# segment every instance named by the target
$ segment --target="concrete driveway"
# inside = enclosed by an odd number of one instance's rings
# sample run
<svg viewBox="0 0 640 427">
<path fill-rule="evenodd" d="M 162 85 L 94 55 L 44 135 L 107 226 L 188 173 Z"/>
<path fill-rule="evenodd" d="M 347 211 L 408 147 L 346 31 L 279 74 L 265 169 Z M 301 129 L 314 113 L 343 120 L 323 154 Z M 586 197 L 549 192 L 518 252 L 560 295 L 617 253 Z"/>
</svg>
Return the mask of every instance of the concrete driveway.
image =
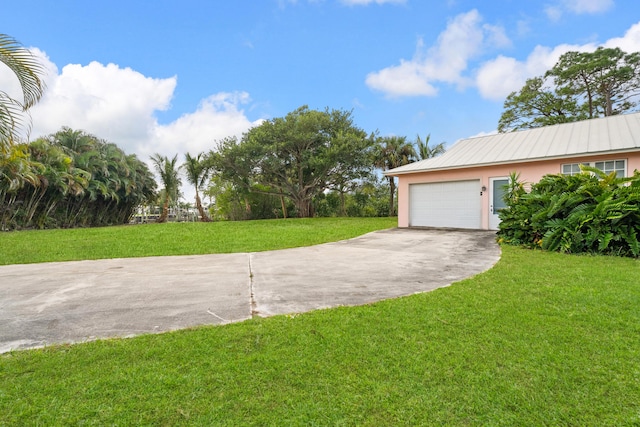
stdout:
<svg viewBox="0 0 640 427">
<path fill-rule="evenodd" d="M 63 343 L 80 342 L 99 338 L 122 337 L 173 330 L 199 325 L 219 324 L 241 321 L 252 317 L 294 313 L 343 305 L 357 305 L 436 289 L 487 270 L 497 262 L 500 252 L 493 232 L 475 231 L 393 229 L 370 233 L 354 239 L 309 247 L 266 252 L 172 257 L 158 257 L 0 266 L 0 352 Z"/>
</svg>

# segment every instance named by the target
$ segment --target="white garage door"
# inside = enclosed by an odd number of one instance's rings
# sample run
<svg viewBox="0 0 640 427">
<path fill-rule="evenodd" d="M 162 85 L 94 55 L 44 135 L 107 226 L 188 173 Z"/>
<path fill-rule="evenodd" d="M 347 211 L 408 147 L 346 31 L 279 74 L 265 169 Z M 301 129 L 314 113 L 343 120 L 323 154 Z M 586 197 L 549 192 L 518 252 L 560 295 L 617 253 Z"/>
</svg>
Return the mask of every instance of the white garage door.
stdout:
<svg viewBox="0 0 640 427">
<path fill-rule="evenodd" d="M 481 228 L 481 186 L 479 180 L 413 184 L 409 185 L 409 226 L 415 226 L 463 228 L 476 229 Z"/>
</svg>

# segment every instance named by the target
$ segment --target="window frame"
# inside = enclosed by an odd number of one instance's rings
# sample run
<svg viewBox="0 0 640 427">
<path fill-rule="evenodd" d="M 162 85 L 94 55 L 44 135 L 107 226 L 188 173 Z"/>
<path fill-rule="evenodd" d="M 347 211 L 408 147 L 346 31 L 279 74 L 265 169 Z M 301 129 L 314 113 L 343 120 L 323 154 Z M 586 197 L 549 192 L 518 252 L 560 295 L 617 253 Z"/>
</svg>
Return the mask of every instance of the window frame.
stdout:
<svg viewBox="0 0 640 427">
<path fill-rule="evenodd" d="M 627 167 L 628 163 L 627 159 L 609 159 L 605 160 L 599 160 L 588 162 L 565 163 L 561 164 L 560 169 L 560 175 L 573 176 L 581 173 L 579 166 L 584 165 L 590 166 L 598 169 L 607 174 L 615 171 L 618 177 L 627 177 Z M 568 173 L 565 173 L 565 167 L 569 166 L 572 170 Z M 613 168 L 606 168 L 608 162 L 613 164 Z M 618 162 L 622 162 L 622 168 L 618 168 Z M 595 165 L 602 164 L 603 169 Z M 575 167 L 577 167 L 577 172 L 575 171 Z"/>
</svg>

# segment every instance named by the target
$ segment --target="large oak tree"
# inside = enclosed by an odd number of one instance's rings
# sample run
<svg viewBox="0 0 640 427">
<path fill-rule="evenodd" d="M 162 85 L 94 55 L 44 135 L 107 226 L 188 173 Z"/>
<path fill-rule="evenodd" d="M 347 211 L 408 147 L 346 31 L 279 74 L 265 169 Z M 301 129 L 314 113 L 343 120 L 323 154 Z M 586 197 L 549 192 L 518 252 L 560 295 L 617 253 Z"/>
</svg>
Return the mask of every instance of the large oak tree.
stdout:
<svg viewBox="0 0 640 427">
<path fill-rule="evenodd" d="M 227 138 L 220 143 L 216 153 L 211 153 L 215 166 L 222 177 L 250 191 L 273 195 L 282 199 L 286 198 L 294 202 L 299 217 L 309 217 L 313 215 L 312 203 L 313 197 L 329 189 L 343 189 L 351 182 L 366 176 L 370 170 L 369 152 L 372 142 L 365 132 L 354 125 L 351 111 L 335 110 L 316 111 L 303 106 L 283 117 L 266 121 L 245 133 L 239 142 L 234 138 Z"/>
</svg>

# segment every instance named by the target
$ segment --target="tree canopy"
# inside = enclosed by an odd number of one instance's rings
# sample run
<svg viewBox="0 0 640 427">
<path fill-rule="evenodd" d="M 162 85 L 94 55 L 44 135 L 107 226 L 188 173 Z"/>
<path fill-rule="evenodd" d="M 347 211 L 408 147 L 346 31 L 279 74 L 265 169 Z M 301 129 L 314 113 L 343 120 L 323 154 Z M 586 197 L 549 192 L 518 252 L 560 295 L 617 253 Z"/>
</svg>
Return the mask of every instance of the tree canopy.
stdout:
<svg viewBox="0 0 640 427">
<path fill-rule="evenodd" d="M 503 112 L 499 120 L 498 131 L 503 132 L 545 126 L 625 113 L 636 110 L 640 93 L 640 52 L 626 53 L 618 48 L 601 48 L 593 52 L 581 52 L 571 51 L 563 54 L 555 65 L 542 76 L 528 79 L 520 91 L 511 93 L 505 100 Z"/>
<path fill-rule="evenodd" d="M 373 143 L 366 133 L 355 125 L 350 111 L 334 110 L 316 111 L 303 106 L 283 117 L 266 121 L 245 133 L 239 142 L 236 138 L 228 138 L 220 142 L 216 152 L 211 154 L 215 167 L 223 178 L 248 191 L 273 195 L 293 201 L 299 217 L 312 217 L 312 199 L 326 190 L 343 188 L 351 182 L 367 176 L 371 168 L 368 151 Z"/>
</svg>

